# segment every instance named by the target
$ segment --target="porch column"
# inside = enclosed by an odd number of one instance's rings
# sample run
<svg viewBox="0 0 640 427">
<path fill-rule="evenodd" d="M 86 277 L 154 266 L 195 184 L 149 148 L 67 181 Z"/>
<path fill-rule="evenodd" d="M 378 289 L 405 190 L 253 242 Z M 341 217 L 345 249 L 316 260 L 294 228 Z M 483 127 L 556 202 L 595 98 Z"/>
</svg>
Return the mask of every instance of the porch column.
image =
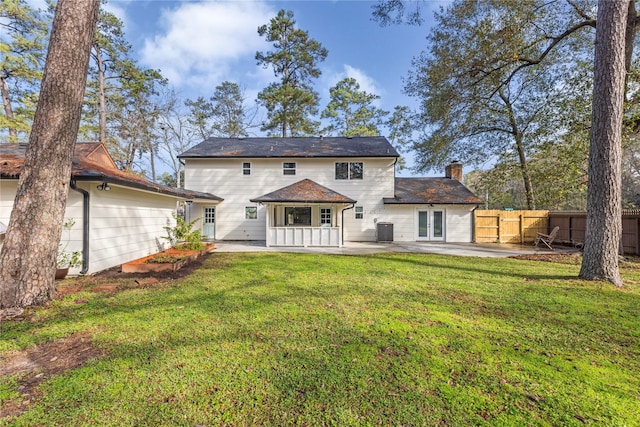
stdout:
<svg viewBox="0 0 640 427">
<path fill-rule="evenodd" d="M 266 247 L 271 247 L 270 231 L 269 229 L 271 221 L 270 222 L 271 210 L 271 205 L 266 203 L 265 208 L 265 212 L 266 210 L 265 217 L 266 222 L 265 226 L 266 242 Z"/>
</svg>

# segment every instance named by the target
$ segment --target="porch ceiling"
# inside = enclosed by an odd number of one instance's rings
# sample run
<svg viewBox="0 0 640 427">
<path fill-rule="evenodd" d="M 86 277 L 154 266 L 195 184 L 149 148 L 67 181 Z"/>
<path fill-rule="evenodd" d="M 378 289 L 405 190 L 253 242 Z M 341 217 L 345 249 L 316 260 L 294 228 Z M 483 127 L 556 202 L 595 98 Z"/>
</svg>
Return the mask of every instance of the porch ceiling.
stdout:
<svg viewBox="0 0 640 427">
<path fill-rule="evenodd" d="M 356 203 L 356 201 L 319 184 L 309 179 L 306 179 L 264 195 L 250 200 L 251 202 L 264 203 L 284 203 L 288 202 L 305 203 L 340 203 L 351 204 Z"/>
</svg>

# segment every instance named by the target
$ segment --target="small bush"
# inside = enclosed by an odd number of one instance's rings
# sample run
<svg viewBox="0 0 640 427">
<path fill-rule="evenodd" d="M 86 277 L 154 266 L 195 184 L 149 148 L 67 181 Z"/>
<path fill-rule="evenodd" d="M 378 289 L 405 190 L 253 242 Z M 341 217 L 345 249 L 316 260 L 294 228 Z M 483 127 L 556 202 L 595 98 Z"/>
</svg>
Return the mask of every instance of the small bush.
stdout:
<svg viewBox="0 0 640 427">
<path fill-rule="evenodd" d="M 201 241 L 202 237 L 200 230 L 193 230 L 194 225 L 201 219 L 197 218 L 191 222 L 187 222 L 185 218 L 177 215 L 174 212 L 173 217 L 176 222 L 175 226 L 167 226 L 163 227 L 168 235 L 161 238 L 169 241 L 172 247 L 180 249 L 178 246 L 189 245 L 190 247 L 185 249 L 193 249 L 200 250 L 204 248 L 204 246 Z"/>
</svg>

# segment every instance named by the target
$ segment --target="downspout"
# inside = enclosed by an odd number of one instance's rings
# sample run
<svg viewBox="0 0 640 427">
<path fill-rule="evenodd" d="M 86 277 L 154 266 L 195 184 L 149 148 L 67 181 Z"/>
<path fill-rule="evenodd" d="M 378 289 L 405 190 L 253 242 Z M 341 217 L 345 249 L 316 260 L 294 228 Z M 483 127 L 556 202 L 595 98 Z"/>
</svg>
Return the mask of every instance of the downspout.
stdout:
<svg viewBox="0 0 640 427">
<path fill-rule="evenodd" d="M 89 269 L 89 222 L 89 217 L 90 197 L 89 193 L 85 190 L 76 186 L 76 180 L 71 180 L 70 184 L 70 188 L 77 192 L 81 193 L 83 196 L 83 231 L 82 268 L 79 274 L 86 274 Z"/>
<path fill-rule="evenodd" d="M 472 209 L 471 214 L 472 214 L 471 221 L 471 231 L 472 243 L 477 243 L 476 240 L 476 228 L 475 215 L 475 211 L 480 207 L 477 205 Z"/>
<path fill-rule="evenodd" d="M 341 247 L 344 246 L 344 212 L 347 210 L 353 209 L 355 207 L 355 203 L 348 207 L 346 208 L 341 211 Z"/>
</svg>

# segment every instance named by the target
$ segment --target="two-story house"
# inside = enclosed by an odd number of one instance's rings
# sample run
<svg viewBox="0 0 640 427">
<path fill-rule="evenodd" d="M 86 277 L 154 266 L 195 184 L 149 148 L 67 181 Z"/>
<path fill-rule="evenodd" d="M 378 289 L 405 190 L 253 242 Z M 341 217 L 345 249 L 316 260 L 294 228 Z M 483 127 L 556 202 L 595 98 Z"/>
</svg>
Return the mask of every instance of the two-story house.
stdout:
<svg viewBox="0 0 640 427">
<path fill-rule="evenodd" d="M 178 156 L 185 165 L 185 188 L 202 192 L 214 192 L 225 201 L 219 204 L 193 203 L 189 205 L 189 219 L 202 218 L 202 231 L 205 236 L 221 240 L 264 240 L 268 246 L 340 246 L 346 241 L 380 241 L 384 226 L 385 240 L 403 241 L 434 240 L 454 242 L 472 242 L 472 211 L 481 201 L 461 183 L 462 165 L 456 163 L 447 167 L 447 176 L 443 178 L 395 178 L 395 167 L 399 155 L 385 137 L 374 137 L 239 138 L 210 138 Z"/>
</svg>

